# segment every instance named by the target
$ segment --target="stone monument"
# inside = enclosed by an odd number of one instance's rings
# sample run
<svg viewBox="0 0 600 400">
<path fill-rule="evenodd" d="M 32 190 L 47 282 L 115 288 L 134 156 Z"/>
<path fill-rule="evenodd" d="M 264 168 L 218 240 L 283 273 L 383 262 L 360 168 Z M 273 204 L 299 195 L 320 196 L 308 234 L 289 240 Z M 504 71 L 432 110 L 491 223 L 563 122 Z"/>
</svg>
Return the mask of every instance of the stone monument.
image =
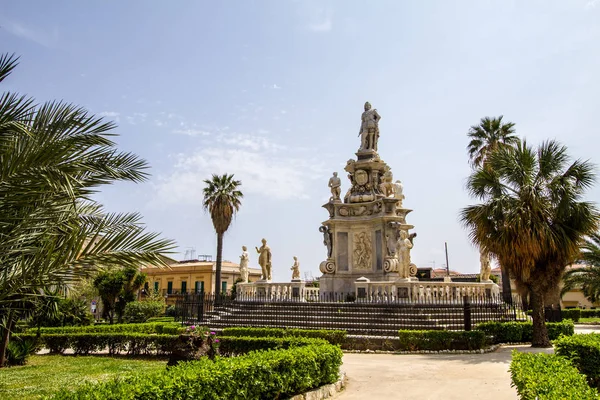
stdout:
<svg viewBox="0 0 600 400">
<path fill-rule="evenodd" d="M 333 175 L 329 180 L 328 186 L 330 187 L 332 196 L 330 197 L 330 201 L 333 202 L 341 202 L 340 196 L 341 192 L 341 181 L 339 177 L 337 176 L 337 172 L 333 172 Z"/>
<path fill-rule="evenodd" d="M 293 257 L 294 261 L 294 262 L 291 268 L 290 268 L 292 271 L 292 280 L 298 280 L 302 279 L 300 277 L 299 264 L 298 260 L 296 256 Z"/>
<path fill-rule="evenodd" d="M 343 202 L 335 200 L 332 188 L 332 196 L 329 202 L 323 206 L 329 213 L 329 219 L 323 222 L 319 230 L 323 235 L 323 242 L 327 249 L 327 258 L 319 265 L 323 275 L 320 279 L 320 294 L 347 292 L 354 292 L 354 282 L 361 277 L 373 281 L 414 281 L 417 269 L 410 259 L 410 253 L 415 235 L 408 232 L 415 227 L 406 223 L 406 217 L 412 210 L 403 208 L 402 203 L 404 196 L 401 183 L 394 180 L 391 168 L 378 156 L 379 124 L 381 117 L 368 101 L 362 114 L 360 133 L 361 140 L 356 159 L 348 159 L 345 170 L 348 174 L 350 185 Z"/>
<path fill-rule="evenodd" d="M 246 245 L 241 247 L 243 251 L 240 257 L 240 273 L 242 281 L 242 283 L 248 283 L 248 274 L 249 256 Z"/>
<path fill-rule="evenodd" d="M 490 256 L 489 252 L 482 248 L 480 248 L 480 282 L 493 282 L 490 280 L 491 270 L 491 263 Z"/>
<path fill-rule="evenodd" d="M 262 276 L 260 280 L 270 282 L 271 280 L 271 252 L 270 248 L 267 244 L 266 239 L 262 238 L 262 245 L 260 248 L 256 247 L 256 250 L 259 255 L 259 259 L 258 262 L 261 267 L 262 271 Z"/>
</svg>

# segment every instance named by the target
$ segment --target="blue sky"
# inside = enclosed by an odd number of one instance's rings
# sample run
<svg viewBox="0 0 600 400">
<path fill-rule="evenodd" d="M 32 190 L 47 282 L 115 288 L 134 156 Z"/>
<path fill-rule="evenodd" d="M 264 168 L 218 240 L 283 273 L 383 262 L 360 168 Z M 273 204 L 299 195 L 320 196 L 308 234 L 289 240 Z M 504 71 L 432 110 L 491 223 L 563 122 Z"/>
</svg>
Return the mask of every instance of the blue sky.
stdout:
<svg viewBox="0 0 600 400">
<path fill-rule="evenodd" d="M 599 139 L 597 117 L 600 104 L 600 0 L 525 1 L 289 1 L 268 1 L 174 2 L 142 1 L 117 2 L 29 1 L 2 1 L 0 20 L 0 51 L 20 54 L 22 63 L 2 89 L 30 94 L 40 101 L 59 99 L 81 105 L 118 123 L 119 147 L 149 160 L 153 176 L 147 184 L 120 184 L 104 188 L 97 198 L 111 211 L 141 211 L 150 230 L 159 231 L 179 244 L 179 260 L 192 246 L 198 254 L 215 254 L 216 241 L 209 218 L 201 209 L 202 181 L 214 173 L 233 173 L 243 182 L 244 202 L 225 239 L 224 258 L 237 262 L 243 244 L 252 249 L 264 236 L 272 247 L 275 281 L 289 280 L 294 255 L 298 256 L 302 271 L 318 276 L 318 264 L 327 256 L 318 228 L 328 215 L 321 207 L 330 195 L 326 182 L 334 170 L 344 177 L 343 166 L 360 146 L 357 136 L 363 104 L 368 99 L 381 114 L 379 152 L 405 186 L 405 206 L 414 210 L 407 218 L 418 234 L 411 258 L 420 267 L 445 264 L 444 241 L 448 242 L 451 268 L 464 272 L 478 272 L 478 255 L 458 220 L 459 209 L 472 203 L 463 187 L 469 173 L 466 131 L 482 117 L 502 115 L 516 123 L 517 133 L 534 145 L 550 137 L 568 145 L 571 156 L 598 162 Z M 600 199 L 599 185 L 589 192 L 589 201 Z M 344 194 L 349 184 L 345 177 L 341 189 Z M 257 265 L 257 256 L 252 254 L 251 265 Z"/>
</svg>

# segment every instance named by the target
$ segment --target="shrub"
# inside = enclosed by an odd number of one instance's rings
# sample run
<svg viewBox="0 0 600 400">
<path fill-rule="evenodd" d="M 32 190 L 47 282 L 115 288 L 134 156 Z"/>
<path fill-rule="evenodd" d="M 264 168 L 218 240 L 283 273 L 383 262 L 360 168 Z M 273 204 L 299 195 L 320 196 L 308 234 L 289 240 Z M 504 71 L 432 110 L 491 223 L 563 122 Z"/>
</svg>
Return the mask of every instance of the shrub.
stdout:
<svg viewBox="0 0 600 400">
<path fill-rule="evenodd" d="M 582 310 L 578 308 L 574 308 L 576 309 L 564 309 L 560 312 L 562 312 L 562 317 L 565 319 L 569 319 L 576 323 L 577 321 L 578 323 L 581 317 L 581 312 Z"/>
<path fill-rule="evenodd" d="M 436 351 L 443 350 L 474 350 L 483 348 L 486 343 L 486 338 L 484 332 L 480 331 L 449 331 L 427 330 L 399 330 L 399 350 L 405 351 L 428 350 Z"/>
<path fill-rule="evenodd" d="M 488 321 L 478 325 L 475 329 L 483 332 L 488 336 L 492 337 L 492 343 L 532 342 L 533 328 L 532 322 L 508 322 Z M 554 340 L 563 335 L 574 335 L 574 323 L 570 320 L 565 320 L 561 322 L 550 322 L 546 324 L 550 340 Z"/>
<path fill-rule="evenodd" d="M 327 344 L 328 342 L 323 339 L 296 337 L 253 337 L 219 336 L 220 341 L 219 352 L 224 355 L 238 355 L 248 353 L 252 351 L 267 350 L 274 350 L 287 349 L 295 347 L 305 346 L 309 344 Z"/>
<path fill-rule="evenodd" d="M 118 333 L 145 333 L 149 334 L 153 333 L 162 334 L 177 334 L 185 331 L 185 327 L 183 327 L 179 324 L 175 323 L 154 322 L 152 323 L 130 324 L 107 324 L 79 327 L 67 327 L 45 328 L 41 328 L 39 332 L 42 334 L 60 334 L 83 333 L 107 333 L 111 332 Z M 29 333 L 37 332 L 37 328 L 25 331 Z"/>
<path fill-rule="evenodd" d="M 236 327 L 232 328 L 225 328 L 222 333 L 225 336 L 261 337 L 285 337 L 290 336 L 299 337 L 318 338 L 323 339 L 332 344 L 341 344 L 346 340 L 347 332 L 340 330 L 323 330 L 301 329 L 275 328 L 263 328 L 241 327 Z"/>
<path fill-rule="evenodd" d="M 173 323 L 175 322 L 175 318 L 173 317 L 168 317 L 164 316 L 162 317 L 155 317 L 147 318 L 149 319 L 145 322 L 168 322 Z"/>
<path fill-rule="evenodd" d="M 29 338 L 14 338 L 10 341 L 6 350 L 7 351 L 6 356 L 8 365 L 11 366 L 25 365 L 30 355 L 35 353 L 39 348 L 37 342 L 35 338 L 27 337 Z"/>
<path fill-rule="evenodd" d="M 128 303 L 125 307 L 124 316 L 126 321 L 132 323 L 141 323 L 146 322 L 150 318 L 157 317 L 163 313 L 165 308 L 165 303 L 162 301 L 135 301 Z"/>
<path fill-rule="evenodd" d="M 577 400 L 598 399 L 598 393 L 596 389 L 590 387 L 587 383 L 584 376 L 566 359 L 557 355 L 540 353 L 523 353 L 513 350 L 512 359 L 509 370 L 511 374 L 512 386 L 516 388 L 521 400 L 561 400 L 570 399 Z"/>
<path fill-rule="evenodd" d="M 207 359 L 181 363 L 163 372 L 113 379 L 107 382 L 96 384 L 86 384 L 71 392 L 65 389 L 53 396 L 54 400 L 97 399 L 184 399 L 265 399 L 286 398 L 337 380 L 342 357 L 342 353 L 339 347 L 328 344 L 315 342 L 311 344 L 284 350 L 254 352 L 244 356 L 228 358 L 217 358 L 214 362 Z"/>
<path fill-rule="evenodd" d="M 600 334 L 593 334 L 584 334 L 569 336 L 564 336 L 555 341 L 555 350 L 556 354 L 564 357 L 570 360 L 575 367 L 582 373 L 586 375 L 590 384 L 596 387 L 600 387 Z"/>
<path fill-rule="evenodd" d="M 600 317 L 600 309 L 582 309 L 581 312 L 581 318 L 595 318 Z"/>
</svg>

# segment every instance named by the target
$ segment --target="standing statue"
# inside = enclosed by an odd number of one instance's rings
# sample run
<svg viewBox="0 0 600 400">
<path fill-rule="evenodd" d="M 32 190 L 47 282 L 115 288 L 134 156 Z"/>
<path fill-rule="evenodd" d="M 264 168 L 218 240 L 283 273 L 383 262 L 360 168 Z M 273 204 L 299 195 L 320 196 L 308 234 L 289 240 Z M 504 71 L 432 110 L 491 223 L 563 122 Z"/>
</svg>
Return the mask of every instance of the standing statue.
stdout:
<svg viewBox="0 0 600 400">
<path fill-rule="evenodd" d="M 333 248 L 332 234 L 330 231 L 328 226 L 324 225 L 322 225 L 319 229 L 320 232 L 323 233 L 324 240 L 323 241 L 324 244 L 327 248 L 327 257 L 330 258 L 332 257 L 332 246 Z"/>
<path fill-rule="evenodd" d="M 337 172 L 333 172 L 333 175 L 329 180 L 328 186 L 331 188 L 331 192 L 332 196 L 330 197 L 330 201 L 340 201 L 341 187 L 341 179 L 337 176 Z"/>
<path fill-rule="evenodd" d="M 372 109 L 370 103 L 366 102 L 364 106 L 364 111 L 361 117 L 361 126 L 359 134 L 361 138 L 361 145 L 358 151 L 371 150 L 377 151 L 377 144 L 379 136 L 379 130 L 378 123 L 381 118 L 376 109 Z"/>
<path fill-rule="evenodd" d="M 400 222 L 388 222 L 388 229 L 386 229 L 385 238 L 386 236 L 386 244 L 389 257 L 396 257 L 399 239 L 400 229 Z"/>
<path fill-rule="evenodd" d="M 410 274 L 409 271 L 411 263 L 410 251 L 413 247 L 413 243 L 406 230 L 400 230 L 400 239 L 398 244 L 399 250 L 399 258 L 400 264 L 399 273 L 401 278 L 408 278 Z"/>
<path fill-rule="evenodd" d="M 256 247 L 256 250 L 259 255 L 259 259 L 258 262 L 261 267 L 262 271 L 262 275 L 261 279 L 269 281 L 271 280 L 271 252 L 270 248 L 266 243 L 268 242 L 263 237 L 262 241 L 262 245 L 260 248 Z"/>
<path fill-rule="evenodd" d="M 397 207 L 401 208 L 402 207 L 402 203 L 405 198 L 404 194 L 403 193 L 403 186 L 400 180 L 395 180 L 397 181 L 393 184 L 393 188 L 394 198 L 398 199 Z"/>
<path fill-rule="evenodd" d="M 248 274 L 249 256 L 246 245 L 241 247 L 243 251 L 240 257 L 240 273 L 242 281 L 242 283 L 248 283 Z"/>
<path fill-rule="evenodd" d="M 390 197 L 395 194 L 394 193 L 393 175 L 390 167 L 387 167 L 384 173 L 381 178 L 381 182 L 379 186 L 379 188 L 381 192 L 384 197 Z"/>
<path fill-rule="evenodd" d="M 294 256 L 293 259 L 294 259 L 294 263 L 292 267 L 290 268 L 292 271 L 292 280 L 299 280 L 300 278 L 299 264 L 298 260 L 296 256 Z"/>
<path fill-rule="evenodd" d="M 490 281 L 491 270 L 491 266 L 490 253 L 482 248 L 480 248 L 480 281 L 483 282 Z"/>
</svg>

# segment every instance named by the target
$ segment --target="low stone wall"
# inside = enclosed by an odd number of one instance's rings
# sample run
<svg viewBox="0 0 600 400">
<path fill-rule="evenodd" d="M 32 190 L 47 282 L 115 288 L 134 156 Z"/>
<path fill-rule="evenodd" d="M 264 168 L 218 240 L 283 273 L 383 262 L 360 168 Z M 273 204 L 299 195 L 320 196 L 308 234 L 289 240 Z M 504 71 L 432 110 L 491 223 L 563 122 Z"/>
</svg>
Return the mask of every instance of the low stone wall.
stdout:
<svg viewBox="0 0 600 400">
<path fill-rule="evenodd" d="M 314 390 L 301 394 L 294 396 L 288 400 L 318 400 L 330 398 L 345 388 L 347 381 L 347 377 L 345 373 L 341 371 L 339 380 L 332 384 L 325 385 Z"/>
</svg>

